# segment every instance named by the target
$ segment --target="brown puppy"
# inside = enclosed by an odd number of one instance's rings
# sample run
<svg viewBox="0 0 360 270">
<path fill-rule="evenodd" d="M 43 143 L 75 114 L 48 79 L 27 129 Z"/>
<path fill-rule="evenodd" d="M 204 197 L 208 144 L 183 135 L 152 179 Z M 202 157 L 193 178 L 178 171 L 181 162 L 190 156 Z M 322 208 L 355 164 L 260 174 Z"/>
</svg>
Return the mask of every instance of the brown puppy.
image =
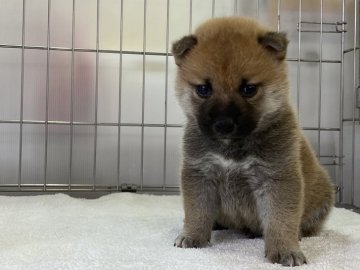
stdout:
<svg viewBox="0 0 360 270">
<path fill-rule="evenodd" d="M 174 43 L 172 49 L 178 69 L 176 93 L 187 119 L 183 147 L 184 153 L 181 184 L 185 214 L 183 231 L 174 242 L 176 246 L 185 248 L 205 246 L 210 239 L 212 229 L 215 223 L 230 228 L 244 230 L 264 236 L 266 257 L 272 262 L 290 266 L 300 265 L 306 263 L 306 259 L 299 247 L 299 237 L 313 235 L 319 231 L 333 204 L 334 190 L 327 174 L 320 165 L 301 130 L 289 101 L 289 88 L 285 58 L 288 41 L 283 33 L 274 32 L 261 26 L 252 20 L 241 18 L 221 18 L 210 20 L 199 27 L 193 35 L 186 36 Z"/>
</svg>

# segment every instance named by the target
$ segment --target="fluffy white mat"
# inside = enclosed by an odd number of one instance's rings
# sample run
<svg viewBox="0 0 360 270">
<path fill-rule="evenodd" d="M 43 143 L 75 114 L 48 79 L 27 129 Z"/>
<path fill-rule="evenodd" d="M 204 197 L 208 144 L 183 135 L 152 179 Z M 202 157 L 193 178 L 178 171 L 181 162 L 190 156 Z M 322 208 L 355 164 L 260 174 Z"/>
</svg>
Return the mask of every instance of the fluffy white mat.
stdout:
<svg viewBox="0 0 360 270">
<path fill-rule="evenodd" d="M 109 194 L 96 200 L 76 199 L 63 194 L 28 197 L 0 197 L 0 269 L 87 269 L 192 269 L 284 269 L 279 265 L 270 264 L 264 257 L 264 244 L 262 239 L 247 239 L 242 235 L 232 231 L 221 231 L 213 232 L 211 246 L 201 249 L 181 249 L 173 247 L 173 241 L 181 229 L 183 216 L 180 196 L 158 196 L 127 194 Z M 309 262 L 303 269 L 360 269 L 360 215 L 344 209 L 334 209 L 324 231 L 317 237 L 303 239 L 301 243 L 302 248 Z"/>
</svg>

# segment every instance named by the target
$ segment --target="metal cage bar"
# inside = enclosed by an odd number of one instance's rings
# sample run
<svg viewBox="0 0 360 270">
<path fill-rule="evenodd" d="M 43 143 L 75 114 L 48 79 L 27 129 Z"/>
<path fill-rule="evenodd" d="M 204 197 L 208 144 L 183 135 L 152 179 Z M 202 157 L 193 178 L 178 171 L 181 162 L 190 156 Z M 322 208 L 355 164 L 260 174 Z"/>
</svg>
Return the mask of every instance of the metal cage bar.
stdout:
<svg viewBox="0 0 360 270">
<path fill-rule="evenodd" d="M 215 14 L 215 0 L 212 0 L 212 18 L 214 18 Z"/>
<path fill-rule="evenodd" d="M 72 5 L 72 27 L 71 32 L 72 30 L 71 43 L 71 76 L 71 84 L 70 105 L 70 136 L 69 157 L 69 178 L 68 182 L 69 186 L 69 190 L 71 190 L 72 180 L 72 176 L 73 154 L 73 150 L 74 128 L 74 84 L 75 62 L 75 22 L 76 0 L 73 0 Z"/>
<path fill-rule="evenodd" d="M 136 51 L 126 51 L 124 50 L 120 53 L 123 55 L 141 55 L 145 54 L 147 56 L 174 56 L 170 52 L 166 53 L 166 52 Z M 298 58 L 286 58 L 286 61 L 293 62 L 300 62 L 315 63 L 320 62 L 320 59 Z M 24 46 L 24 50 L 47 50 L 47 46 Z M 74 52 L 83 52 L 96 53 L 96 49 L 74 48 Z M 0 48 L 7 48 L 22 49 L 22 45 L 16 45 L 0 44 Z M 50 47 L 49 50 L 52 51 L 67 51 L 71 52 L 72 48 L 54 47 Z M 120 54 L 119 50 L 114 50 L 98 49 L 99 53 Z M 341 63 L 341 59 L 337 60 L 329 59 L 322 59 L 322 63 Z"/>
<path fill-rule="evenodd" d="M 22 5 L 23 3 L 22 10 L 22 38 L 21 59 L 21 85 L 20 106 L 20 124 L 19 145 L 19 154 L 18 163 L 19 161 L 18 170 L 18 185 L 20 188 L 22 181 L 22 149 L 23 143 L 22 145 L 23 135 L 23 125 L 22 120 L 23 122 L 24 91 L 24 72 L 25 44 L 25 18 L 26 2 L 27 1 L 23 0 Z"/>
<path fill-rule="evenodd" d="M 280 13 L 281 7 L 281 0 L 277 0 L 277 31 L 280 32 L 280 23 L 281 17 Z"/>
<path fill-rule="evenodd" d="M 300 62 L 301 56 L 301 37 L 302 27 L 301 23 L 302 19 L 302 0 L 299 0 L 299 4 L 298 23 L 298 50 L 297 69 L 297 84 L 296 93 L 297 99 L 296 104 L 297 108 L 298 118 L 299 120 L 300 108 L 300 90 L 301 82 L 300 84 L 301 76 L 301 60 Z"/>
<path fill-rule="evenodd" d="M 166 5 L 166 40 L 165 38 L 166 43 L 165 70 L 165 97 L 164 126 L 164 140 L 163 149 L 164 147 L 163 154 L 163 190 L 166 190 L 167 176 L 166 177 L 167 167 L 167 134 L 168 112 L 168 87 L 169 65 L 169 55 L 168 57 L 169 49 L 169 30 L 170 8 L 170 0 L 167 0 Z"/>
<path fill-rule="evenodd" d="M 46 191 L 47 185 L 47 172 L 48 158 L 47 160 L 48 154 L 48 140 L 49 118 L 49 93 L 50 89 L 49 88 L 50 80 L 49 76 L 50 62 L 50 28 L 51 6 L 51 0 L 48 0 L 47 21 L 47 49 L 46 70 L 46 100 L 45 131 L 45 135 L 44 166 L 44 183 L 43 187 L 44 191 Z"/>
<path fill-rule="evenodd" d="M 100 9 L 99 0 L 97 0 L 96 9 L 96 58 L 95 85 L 95 105 L 94 103 L 95 109 L 94 116 L 95 120 L 94 131 L 94 148 L 93 167 L 93 190 L 95 190 L 96 183 L 97 163 L 97 148 L 98 126 L 98 99 L 99 77 L 99 29 Z"/>
<path fill-rule="evenodd" d="M 118 104 L 118 126 L 117 133 L 118 131 L 117 142 L 117 191 L 119 191 L 120 183 L 120 172 L 121 152 L 120 154 L 121 148 L 121 127 L 122 115 L 121 111 L 122 97 L 122 74 L 123 60 L 122 56 L 123 46 L 123 13 L 123 0 L 121 0 L 121 10 L 119 23 L 120 23 L 119 47 L 120 45 L 119 52 L 119 88 L 118 93 L 119 97 Z"/>
<path fill-rule="evenodd" d="M 143 190 L 144 180 L 144 129 L 145 109 L 145 79 L 146 73 L 145 75 L 146 56 L 145 51 L 146 53 L 146 24 L 147 4 L 147 0 L 144 0 L 144 4 L 143 23 L 143 49 L 142 76 L 142 104 L 141 111 L 142 109 L 141 122 L 142 123 L 141 130 L 141 161 L 140 184 L 140 188 L 141 192 Z"/>
<path fill-rule="evenodd" d="M 356 80 L 356 58 L 357 36 L 357 11 L 358 13 L 357 1 L 354 1 L 354 27 L 353 48 L 353 88 L 352 109 L 352 151 L 351 155 L 352 161 L 352 167 L 351 180 L 350 187 L 351 191 L 350 198 L 350 204 L 354 206 L 354 195 L 355 167 L 355 135 L 356 137 L 355 128 L 355 123 L 356 101 Z"/>
<path fill-rule="evenodd" d="M 340 53 L 341 57 L 340 78 L 340 106 L 339 125 L 340 129 L 339 136 L 339 163 L 343 165 L 343 158 L 344 152 L 343 148 L 344 132 L 343 122 L 344 114 L 344 53 L 343 55 L 344 48 L 344 44 L 345 38 L 344 31 L 342 31 L 341 36 L 341 44 Z M 339 166 L 338 171 L 337 184 L 337 188 L 339 192 L 339 202 L 343 202 L 343 166 Z M 345 0 L 342 0 L 342 21 L 346 20 L 345 19 Z M 342 29 L 344 29 L 345 25 L 343 23 L 342 25 Z"/>
<path fill-rule="evenodd" d="M 191 0 L 189 0 L 189 33 L 193 32 L 192 31 L 192 26 L 193 10 L 193 1 Z"/>
<path fill-rule="evenodd" d="M 320 31 L 319 50 L 319 61 L 320 59 L 319 68 L 319 84 L 318 103 L 318 129 L 319 127 L 318 134 L 318 148 L 317 153 L 318 151 L 318 156 L 321 156 L 321 116 L 322 88 L 322 58 L 323 52 L 322 54 L 323 48 L 323 0 L 321 0 L 320 3 Z"/>
</svg>

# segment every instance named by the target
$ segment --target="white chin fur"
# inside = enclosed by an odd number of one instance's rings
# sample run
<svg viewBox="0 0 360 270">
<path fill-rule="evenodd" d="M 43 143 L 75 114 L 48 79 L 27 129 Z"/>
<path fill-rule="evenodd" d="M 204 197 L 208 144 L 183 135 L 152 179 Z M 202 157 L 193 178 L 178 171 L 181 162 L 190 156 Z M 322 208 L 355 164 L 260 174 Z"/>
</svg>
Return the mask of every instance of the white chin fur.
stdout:
<svg viewBox="0 0 360 270">
<path fill-rule="evenodd" d="M 221 142 L 226 145 L 229 145 L 231 141 L 231 139 L 220 139 Z"/>
</svg>

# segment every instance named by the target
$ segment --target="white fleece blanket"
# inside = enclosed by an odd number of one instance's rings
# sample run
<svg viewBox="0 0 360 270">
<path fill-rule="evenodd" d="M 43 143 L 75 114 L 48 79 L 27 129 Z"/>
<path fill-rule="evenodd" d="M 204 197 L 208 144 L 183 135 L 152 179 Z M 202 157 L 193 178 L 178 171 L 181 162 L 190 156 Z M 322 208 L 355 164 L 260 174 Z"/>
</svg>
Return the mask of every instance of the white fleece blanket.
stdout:
<svg viewBox="0 0 360 270">
<path fill-rule="evenodd" d="M 233 231 L 213 231 L 211 246 L 201 249 L 181 249 L 173 247 L 173 241 L 181 229 L 183 216 L 180 196 L 154 196 L 122 193 L 108 195 L 95 200 L 77 199 L 62 194 L 27 197 L 12 197 L 0 196 L 0 269 L 50 269 L 177 269 L 181 270 L 190 269 L 284 269 L 279 265 L 270 264 L 264 257 L 264 244 L 262 239 L 249 239 Z M 360 215 L 344 209 L 334 209 L 323 232 L 317 237 L 302 239 L 301 246 L 308 259 L 308 265 L 300 266 L 304 269 L 360 269 Z"/>
</svg>

